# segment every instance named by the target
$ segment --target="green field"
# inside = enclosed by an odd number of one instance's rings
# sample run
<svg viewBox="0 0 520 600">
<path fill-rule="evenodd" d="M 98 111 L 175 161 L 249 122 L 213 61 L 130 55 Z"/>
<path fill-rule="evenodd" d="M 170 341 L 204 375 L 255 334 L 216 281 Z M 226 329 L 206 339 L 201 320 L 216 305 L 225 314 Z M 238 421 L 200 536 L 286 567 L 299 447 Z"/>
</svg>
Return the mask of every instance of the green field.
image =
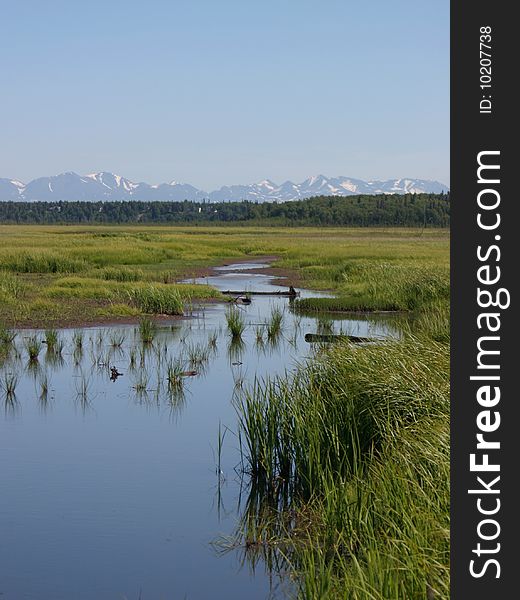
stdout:
<svg viewBox="0 0 520 600">
<path fill-rule="evenodd" d="M 262 382 L 237 400 L 243 461 L 249 481 L 249 499 L 232 545 L 241 547 L 253 563 L 261 555 L 274 570 L 289 570 L 299 583 L 299 596 L 306 599 L 413 600 L 449 598 L 449 231 L 441 230 L 385 229 L 123 227 L 35 226 L 1 226 L 0 231 L 0 321 L 3 340 L 9 341 L 8 327 L 36 324 L 49 327 L 73 322 L 79 314 L 84 322 L 162 314 L 183 314 L 192 301 L 226 299 L 206 285 L 181 285 L 174 282 L 226 261 L 267 256 L 275 257 L 275 273 L 283 274 L 295 285 L 335 292 L 333 298 L 300 300 L 294 309 L 304 311 L 403 311 L 409 315 L 399 341 L 363 347 L 340 344 L 322 352 L 295 377 Z M 241 324 L 231 310 L 228 315 L 229 329 L 239 331 Z"/>
</svg>

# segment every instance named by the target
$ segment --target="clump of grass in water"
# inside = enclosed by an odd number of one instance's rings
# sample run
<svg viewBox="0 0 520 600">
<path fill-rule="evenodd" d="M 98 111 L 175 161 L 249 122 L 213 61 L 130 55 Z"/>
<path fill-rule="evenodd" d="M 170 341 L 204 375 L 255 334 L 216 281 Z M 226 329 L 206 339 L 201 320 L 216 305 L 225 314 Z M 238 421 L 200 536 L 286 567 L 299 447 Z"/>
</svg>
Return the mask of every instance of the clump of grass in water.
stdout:
<svg viewBox="0 0 520 600">
<path fill-rule="evenodd" d="M 149 374 L 143 369 L 137 374 L 136 380 L 135 378 L 133 388 L 138 395 L 143 395 L 147 393 L 149 384 L 150 378 Z"/>
<path fill-rule="evenodd" d="M 142 318 L 139 323 L 139 333 L 142 343 L 147 344 L 151 344 L 155 338 L 157 331 L 157 327 L 155 323 L 151 319 L 147 318 Z"/>
<path fill-rule="evenodd" d="M 16 333 L 12 332 L 11 330 L 6 328 L 2 326 L 0 326 L 0 345 L 5 346 L 9 346 L 13 343 L 16 336 Z"/>
<path fill-rule="evenodd" d="M 320 316 L 317 320 L 317 333 L 323 335 L 332 335 L 334 332 L 334 325 L 333 320 L 325 316 Z"/>
<path fill-rule="evenodd" d="M 42 345 L 37 336 L 31 336 L 25 340 L 24 345 L 29 357 L 29 361 L 37 361 L 42 347 Z"/>
<path fill-rule="evenodd" d="M 59 356 L 63 351 L 63 343 L 60 339 L 58 333 L 55 329 L 47 329 L 45 332 L 45 342 L 47 345 L 47 356 L 54 355 Z M 50 360 L 52 361 L 52 357 Z"/>
<path fill-rule="evenodd" d="M 255 329 L 255 336 L 256 342 L 258 345 L 262 345 L 264 341 L 264 327 L 262 326 L 257 326 Z"/>
<path fill-rule="evenodd" d="M 110 346 L 113 348 L 121 348 L 126 338 L 125 334 L 120 333 L 116 332 L 112 332 L 110 336 Z"/>
<path fill-rule="evenodd" d="M 283 310 L 278 307 L 272 307 L 270 318 L 267 324 L 267 338 L 270 340 L 274 340 L 280 335 L 282 327 L 284 316 Z"/>
<path fill-rule="evenodd" d="M 208 348 L 210 348 L 214 352 L 217 348 L 217 344 L 218 336 L 217 332 L 213 332 L 209 334 L 208 339 Z"/>
<path fill-rule="evenodd" d="M 137 352 L 136 348 L 132 347 L 130 350 L 129 355 L 129 367 L 132 371 L 136 366 Z"/>
<path fill-rule="evenodd" d="M 45 340 L 47 347 L 48 352 L 54 352 L 57 348 L 59 339 L 58 332 L 54 329 L 47 329 L 45 332 Z"/>
<path fill-rule="evenodd" d="M 78 352 L 81 352 L 83 348 L 83 340 L 84 342 L 83 332 L 79 330 L 75 330 L 77 331 L 74 331 L 72 340 L 73 342 L 74 350 Z"/>
<path fill-rule="evenodd" d="M 199 365 L 204 363 L 208 361 L 209 357 L 209 353 L 208 348 L 200 344 L 189 344 L 187 348 L 187 352 L 189 361 L 191 365 Z"/>
<path fill-rule="evenodd" d="M 242 313 L 238 307 L 230 306 L 226 312 L 226 320 L 229 332 L 233 338 L 241 338 L 246 326 L 244 318 Z"/>
<path fill-rule="evenodd" d="M 176 360 L 170 360 L 167 365 L 167 372 L 166 376 L 168 388 L 169 391 L 177 391 L 183 388 L 184 380 L 184 370 L 182 362 L 178 359 Z"/>
</svg>

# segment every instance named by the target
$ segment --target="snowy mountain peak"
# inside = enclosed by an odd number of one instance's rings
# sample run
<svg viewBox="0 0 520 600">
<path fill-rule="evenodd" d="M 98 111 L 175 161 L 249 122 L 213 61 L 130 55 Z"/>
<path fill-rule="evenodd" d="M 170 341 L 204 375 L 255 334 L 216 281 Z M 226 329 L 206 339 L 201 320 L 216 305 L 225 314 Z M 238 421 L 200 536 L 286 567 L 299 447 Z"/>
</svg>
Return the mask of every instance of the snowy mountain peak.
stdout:
<svg viewBox="0 0 520 600">
<path fill-rule="evenodd" d="M 254 184 L 224 186 L 209 193 L 189 185 L 173 180 L 166 184 L 151 185 L 146 183 L 135 183 L 119 175 L 102 171 L 81 176 L 73 172 L 68 172 L 53 176 L 37 178 L 25 184 L 15 179 L 0 179 L 0 201 L 121 201 L 125 200 L 156 201 L 208 200 L 214 202 L 247 200 L 255 202 L 269 201 L 274 202 L 302 199 L 318 195 L 390 194 L 419 193 L 440 193 L 448 191 L 448 187 L 436 181 L 407 178 L 392 179 L 384 181 L 366 181 L 342 176 L 330 178 L 322 174 L 314 175 L 299 183 L 286 181 L 280 185 L 268 179 L 264 179 Z"/>
</svg>

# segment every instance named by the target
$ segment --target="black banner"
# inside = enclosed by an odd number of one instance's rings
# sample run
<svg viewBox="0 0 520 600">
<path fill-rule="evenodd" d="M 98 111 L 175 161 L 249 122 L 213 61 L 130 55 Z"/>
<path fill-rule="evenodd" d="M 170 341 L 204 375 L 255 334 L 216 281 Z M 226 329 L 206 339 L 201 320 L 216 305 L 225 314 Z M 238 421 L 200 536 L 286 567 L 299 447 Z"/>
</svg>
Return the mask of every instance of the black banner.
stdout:
<svg viewBox="0 0 520 600">
<path fill-rule="evenodd" d="M 505 599 L 518 596 L 517 542 L 519 527 L 516 513 L 519 503 L 514 490 L 518 470 L 516 462 L 520 442 L 518 396 L 513 383 L 514 371 L 520 371 L 513 348 L 516 332 L 514 308 L 517 302 L 511 291 L 515 275 L 519 272 L 515 211 L 516 197 L 512 190 L 515 154 L 511 149 L 516 118 L 513 109 L 512 70 L 514 42 L 511 3 L 465 0 L 451 5 L 451 192 L 452 204 L 451 281 L 452 289 L 451 438 L 452 442 L 451 485 L 451 575 L 453 600 Z"/>
</svg>

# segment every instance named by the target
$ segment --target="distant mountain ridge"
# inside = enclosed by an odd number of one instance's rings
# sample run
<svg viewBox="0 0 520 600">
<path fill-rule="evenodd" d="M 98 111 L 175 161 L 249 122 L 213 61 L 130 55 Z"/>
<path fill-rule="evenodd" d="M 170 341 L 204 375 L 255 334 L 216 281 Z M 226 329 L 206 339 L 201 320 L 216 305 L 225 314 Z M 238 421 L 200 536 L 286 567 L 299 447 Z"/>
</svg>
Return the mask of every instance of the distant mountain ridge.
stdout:
<svg viewBox="0 0 520 600">
<path fill-rule="evenodd" d="M 79 175 L 73 172 L 67 172 L 54 176 L 37 178 L 26 184 L 17 180 L 0 178 L 0 201 L 127 201 L 131 200 L 148 201 L 201 201 L 205 199 L 211 202 L 240 201 L 245 200 L 261 202 L 276 202 L 302 199 L 320 195 L 348 196 L 362 194 L 442 193 L 449 190 L 448 186 L 436 181 L 404 178 L 381 181 L 366 181 L 342 176 L 329 178 L 323 175 L 312 176 L 298 184 L 288 181 L 279 185 L 267 179 L 254 184 L 225 186 L 208 193 L 191 185 L 174 181 L 153 186 L 144 182 L 135 183 L 124 177 L 108 172 L 102 172 L 85 175 Z"/>
</svg>

